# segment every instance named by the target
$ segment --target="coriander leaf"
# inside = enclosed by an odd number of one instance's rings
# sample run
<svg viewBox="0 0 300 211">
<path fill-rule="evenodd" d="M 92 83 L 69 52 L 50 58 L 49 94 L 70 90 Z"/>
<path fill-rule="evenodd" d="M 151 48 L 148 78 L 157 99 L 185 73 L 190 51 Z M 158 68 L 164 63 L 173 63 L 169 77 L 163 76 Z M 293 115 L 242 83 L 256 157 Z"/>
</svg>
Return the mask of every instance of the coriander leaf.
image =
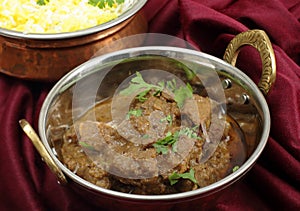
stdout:
<svg viewBox="0 0 300 211">
<path fill-rule="evenodd" d="M 90 0 L 87 2 L 93 6 L 100 7 L 98 8 L 103 9 L 107 4 L 110 8 L 111 6 L 112 8 L 115 3 L 118 4 L 124 3 L 124 0 Z"/>
<path fill-rule="evenodd" d="M 168 115 L 164 118 L 163 118 L 159 121 L 162 122 L 167 121 L 171 127 L 172 125 L 172 121 L 173 123 L 172 116 L 170 114 Z"/>
<path fill-rule="evenodd" d="M 130 84 L 127 88 L 122 90 L 120 93 L 122 95 L 129 95 L 133 93 L 142 89 L 144 90 L 138 94 L 137 99 L 141 102 L 143 102 L 148 99 L 145 97 L 150 90 L 153 89 L 157 92 L 161 92 L 162 91 L 164 87 L 160 86 L 163 84 L 158 85 L 150 84 L 144 81 L 143 77 L 142 77 L 141 73 L 137 72 L 136 73 L 136 77 L 135 77 L 131 79 Z"/>
<path fill-rule="evenodd" d="M 148 89 L 144 91 L 139 93 L 136 98 L 137 99 L 141 102 L 144 102 L 148 99 L 145 97 L 150 90 L 151 89 Z"/>
<path fill-rule="evenodd" d="M 196 126 L 191 129 L 189 128 L 183 128 L 178 131 L 175 131 L 173 135 L 171 132 L 169 132 L 167 133 L 164 139 L 159 140 L 153 144 L 153 147 L 156 149 L 157 153 L 167 154 L 168 152 L 169 146 L 171 147 L 173 152 L 177 152 L 177 143 L 180 137 L 180 136 L 185 135 L 190 138 L 199 139 L 201 139 L 201 137 L 199 137 L 196 131 L 198 128 L 198 126 Z"/>
<path fill-rule="evenodd" d="M 125 0 L 116 0 L 116 3 L 119 4 L 124 3 Z"/>
<path fill-rule="evenodd" d="M 108 0 L 106 1 L 110 8 L 111 6 L 112 8 L 114 1 L 114 0 Z"/>
<path fill-rule="evenodd" d="M 126 119 L 129 119 L 131 115 L 132 116 L 136 116 L 137 117 L 142 116 L 142 110 L 141 109 L 137 109 L 135 110 L 133 109 L 129 111 L 126 116 Z"/>
<path fill-rule="evenodd" d="M 163 88 L 164 86 L 165 88 L 165 81 L 161 81 L 157 83 L 159 84 L 158 85 Z"/>
<path fill-rule="evenodd" d="M 160 154 L 160 153 L 163 154 L 167 154 L 168 152 L 168 148 L 169 150 L 168 146 L 164 145 L 161 145 L 156 143 L 152 145 L 155 147 L 157 153 Z"/>
<path fill-rule="evenodd" d="M 156 149 L 157 153 L 167 154 L 168 152 L 169 146 L 171 146 L 173 151 L 176 152 L 176 142 L 178 141 L 178 137 L 175 131 L 174 135 L 170 132 L 168 132 L 165 137 L 165 138 L 162 139 L 157 141 L 157 142 L 153 144 L 153 147 Z"/>
<path fill-rule="evenodd" d="M 176 86 L 176 80 L 174 79 L 165 83 L 164 81 L 161 81 L 156 85 L 145 82 L 142 76 L 139 72 L 136 72 L 136 77 L 132 78 L 128 87 L 120 92 L 120 94 L 127 95 L 129 95 L 133 93 L 142 89 L 145 90 L 138 94 L 137 99 L 142 102 L 143 102 L 148 99 L 145 97 L 150 90 L 154 90 L 155 91 L 154 96 L 156 96 L 163 91 L 164 88 L 167 88 L 174 92 L 174 99 L 180 109 L 184 104 L 185 100 L 193 97 L 193 90 L 190 84 L 188 82 L 186 86 L 182 86 L 177 89 Z"/>
<path fill-rule="evenodd" d="M 182 86 L 175 90 L 174 92 L 175 96 L 174 99 L 176 102 L 179 108 L 183 108 L 182 107 L 184 104 L 185 100 L 193 97 L 193 91 L 191 85 L 189 83 L 185 86 Z"/>
<path fill-rule="evenodd" d="M 181 175 L 175 172 L 173 174 L 169 175 L 168 179 L 169 179 L 171 185 L 172 185 L 176 184 L 181 177 L 179 176 Z"/>
<path fill-rule="evenodd" d="M 101 8 L 101 9 L 105 7 L 105 3 L 104 0 L 89 0 L 88 3 L 93 6 Z"/>
<path fill-rule="evenodd" d="M 232 172 L 234 172 L 238 170 L 239 168 L 239 166 L 235 166 L 232 170 Z"/>
<path fill-rule="evenodd" d="M 149 134 L 145 134 L 141 137 L 144 139 L 146 139 L 150 138 Z"/>
<path fill-rule="evenodd" d="M 41 6 L 45 5 L 50 1 L 48 0 L 37 0 L 37 2 L 36 3 Z"/>
<path fill-rule="evenodd" d="M 182 174 L 180 174 L 176 172 L 175 172 L 168 177 L 171 185 L 172 185 L 176 184 L 179 180 L 181 178 L 185 179 L 189 179 L 190 180 L 196 184 L 198 184 L 198 182 L 195 178 L 195 173 L 193 169 L 190 169 L 190 171 Z"/>
<path fill-rule="evenodd" d="M 173 141 L 173 136 L 171 132 L 168 132 L 165 137 L 165 138 L 162 139 L 156 142 L 158 144 L 159 144 L 163 145 L 168 144 Z"/>
<path fill-rule="evenodd" d="M 79 143 L 81 146 L 90 150 L 95 150 L 95 148 L 94 147 L 90 145 L 85 142 L 81 141 L 79 141 Z"/>
<path fill-rule="evenodd" d="M 201 140 L 202 138 L 198 136 L 198 132 L 197 131 L 199 128 L 199 126 L 194 126 L 196 127 L 190 128 L 187 127 L 182 129 L 181 128 L 180 135 L 185 135 L 190 138 Z"/>
<path fill-rule="evenodd" d="M 137 72 L 136 73 L 136 77 L 132 79 L 132 82 L 135 83 L 147 84 L 148 85 L 144 80 L 142 77 L 141 73 Z"/>
<path fill-rule="evenodd" d="M 162 90 L 158 89 L 160 90 L 156 90 L 156 92 L 152 95 L 155 96 L 159 96 L 161 94 Z"/>
<path fill-rule="evenodd" d="M 176 89 L 176 80 L 174 79 L 170 80 L 172 81 L 167 81 L 166 86 L 166 88 L 170 89 L 173 93 Z"/>
</svg>

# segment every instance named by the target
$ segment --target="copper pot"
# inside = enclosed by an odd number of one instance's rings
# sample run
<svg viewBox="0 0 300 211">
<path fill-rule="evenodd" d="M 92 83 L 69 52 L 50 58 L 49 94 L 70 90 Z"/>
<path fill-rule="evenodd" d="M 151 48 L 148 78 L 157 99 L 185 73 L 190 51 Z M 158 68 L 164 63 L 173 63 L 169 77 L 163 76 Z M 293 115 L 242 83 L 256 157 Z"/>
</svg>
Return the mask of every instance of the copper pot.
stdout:
<svg viewBox="0 0 300 211">
<path fill-rule="evenodd" d="M 197 51 L 180 48 L 161 46 L 151 46 L 126 49 L 101 56 L 86 62 L 69 73 L 56 84 L 47 97 L 40 112 L 39 125 L 39 133 L 41 140 L 25 120 L 20 121 L 21 126 L 30 138 L 45 161 L 56 175 L 59 182 L 68 186 L 84 195 L 91 203 L 95 203 L 102 207 L 113 210 L 118 209 L 139 210 L 143 209 L 153 210 L 157 209 L 164 210 L 173 208 L 177 210 L 198 209 L 207 209 L 213 207 L 216 199 L 222 194 L 228 194 L 230 187 L 247 173 L 255 163 L 262 152 L 267 142 L 270 129 L 270 113 L 264 97 L 269 91 L 275 80 L 276 69 L 274 53 L 270 41 L 264 32 L 259 30 L 250 30 L 236 36 L 229 45 L 224 56 L 225 61 Z M 174 66 L 174 60 L 168 63 L 169 59 L 176 59 L 199 71 L 195 74 L 202 74 L 202 69 L 208 72 L 218 72 L 222 82 L 226 100 L 227 111 L 238 123 L 246 138 L 248 157 L 242 166 L 236 171 L 217 182 L 202 188 L 191 191 L 174 194 L 160 195 L 141 195 L 117 192 L 99 187 L 81 178 L 67 168 L 58 158 L 53 145 L 53 140 L 62 135 L 61 126 L 72 124 L 75 113 L 79 111 L 84 112 L 87 108 L 74 107 L 74 96 L 76 83 L 80 82 L 79 91 L 86 92 L 101 90 L 105 92 L 92 99 L 100 100 L 114 93 L 115 82 L 127 77 L 131 69 L 138 71 L 142 69 L 160 69 L 172 73 L 176 70 L 183 71 L 180 66 Z M 258 86 L 241 71 L 228 63 L 228 62 L 234 65 L 240 48 L 245 45 L 250 45 L 256 48 L 260 53 L 262 60 L 263 74 Z M 104 75 L 108 75 L 100 86 L 96 80 Z M 114 67 L 114 71 L 106 73 L 110 66 Z M 93 89 L 92 84 L 99 85 L 100 89 Z M 234 103 L 233 98 L 238 98 Z"/>
<path fill-rule="evenodd" d="M 135 34 L 144 33 L 147 31 L 147 21 L 140 10 L 146 2 L 146 0 L 139 0 L 127 11 L 114 20 L 105 23 L 98 26 L 74 32 L 51 34 L 26 34 L 19 32 L 4 29 L 0 27 L 0 71 L 5 74 L 19 78 L 33 80 L 48 81 L 52 82 L 58 80 L 65 74 L 80 64 L 88 60 L 100 49 L 110 43 L 120 38 Z M 121 49 L 127 46 L 120 46 Z"/>
</svg>

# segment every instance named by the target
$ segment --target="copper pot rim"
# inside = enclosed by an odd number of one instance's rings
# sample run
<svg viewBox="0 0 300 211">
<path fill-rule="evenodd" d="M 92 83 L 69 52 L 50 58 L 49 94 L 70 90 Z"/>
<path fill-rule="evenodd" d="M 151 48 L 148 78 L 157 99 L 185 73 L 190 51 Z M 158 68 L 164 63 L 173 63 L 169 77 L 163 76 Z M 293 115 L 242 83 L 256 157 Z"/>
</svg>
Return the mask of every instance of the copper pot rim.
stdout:
<svg viewBox="0 0 300 211">
<path fill-rule="evenodd" d="M 123 13 L 118 17 L 117 18 L 102 24 L 92 27 L 72 32 L 54 33 L 24 33 L 17 31 L 12 30 L 3 28 L 0 27 L 0 35 L 5 37 L 18 38 L 24 39 L 45 40 L 51 40 L 64 39 L 73 38 L 77 37 L 84 36 L 98 32 L 104 31 L 117 25 L 129 19 L 142 9 L 142 7 L 146 4 L 147 0 L 136 0 L 132 7 Z"/>
<path fill-rule="evenodd" d="M 88 61 L 74 69 L 62 78 L 53 88 L 43 104 L 39 117 L 39 133 L 43 143 L 52 158 L 65 175 L 79 185 L 100 194 L 104 194 L 110 197 L 116 197 L 123 200 L 154 201 L 174 201 L 197 197 L 203 197 L 221 191 L 237 181 L 251 169 L 261 154 L 267 142 L 270 130 L 270 115 L 269 108 L 264 96 L 254 82 L 245 74 L 237 68 L 220 59 L 205 53 L 183 48 L 176 47 L 156 46 L 149 46 L 147 47 L 139 47 L 127 49 L 106 54 Z M 181 193 L 161 195 L 143 195 L 124 193 L 99 187 L 83 179 L 72 172 L 65 166 L 58 159 L 53 153 L 47 140 L 45 123 L 49 108 L 56 96 L 60 94 L 62 90 L 65 90 L 82 77 L 89 74 L 89 73 L 93 68 L 106 63 L 112 62 L 116 59 L 135 57 L 141 54 L 141 55 L 150 54 L 162 56 L 167 56 L 172 54 L 172 52 L 178 53 L 181 55 L 187 55 L 201 58 L 219 65 L 223 67 L 222 70 L 236 77 L 236 79 L 241 81 L 246 84 L 257 100 L 262 110 L 263 121 L 262 126 L 263 131 L 259 142 L 254 151 L 251 155 L 239 169 L 219 181 L 205 187 L 195 190 Z M 84 73 L 83 75 L 79 73 Z"/>
</svg>

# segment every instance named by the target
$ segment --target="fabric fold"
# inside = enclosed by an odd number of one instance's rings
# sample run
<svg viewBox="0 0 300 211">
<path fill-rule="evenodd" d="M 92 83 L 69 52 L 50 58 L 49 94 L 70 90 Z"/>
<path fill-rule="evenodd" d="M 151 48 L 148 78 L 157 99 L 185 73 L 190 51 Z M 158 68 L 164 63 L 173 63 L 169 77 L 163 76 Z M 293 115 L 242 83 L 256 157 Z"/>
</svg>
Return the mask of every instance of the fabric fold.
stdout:
<svg viewBox="0 0 300 211">
<path fill-rule="evenodd" d="M 266 31 L 271 40 L 275 52 L 277 69 L 277 78 L 273 88 L 266 98 L 269 106 L 271 117 L 271 128 L 269 140 L 256 165 L 246 174 L 242 180 L 235 184 L 230 194 L 220 197 L 213 210 L 276 210 L 280 208 L 288 210 L 300 210 L 300 82 L 300 5 L 299 0 L 193 0 L 149 0 L 143 9 L 149 24 L 149 32 L 167 34 L 184 39 L 200 51 L 222 58 L 227 45 L 236 34 L 251 29 L 260 29 Z M 0 210 L 102 210 L 102 207 L 98 207 L 74 193 L 69 187 L 58 185 L 55 177 L 43 161 L 18 124 L 19 119 L 26 118 L 37 131 L 39 112 L 43 102 L 53 84 L 42 83 L 23 80 L 0 74 L 0 120 L 1 124 L 0 131 Z M 252 47 L 247 47 L 241 51 L 236 66 L 257 83 L 261 75 L 261 62 L 258 54 Z"/>
</svg>

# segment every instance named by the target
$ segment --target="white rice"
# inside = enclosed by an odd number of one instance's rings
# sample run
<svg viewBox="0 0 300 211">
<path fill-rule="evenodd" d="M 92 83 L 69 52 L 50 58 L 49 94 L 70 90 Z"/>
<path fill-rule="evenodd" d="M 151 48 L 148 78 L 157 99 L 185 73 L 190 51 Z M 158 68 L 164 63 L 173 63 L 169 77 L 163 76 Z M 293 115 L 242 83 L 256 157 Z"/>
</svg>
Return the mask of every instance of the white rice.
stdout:
<svg viewBox="0 0 300 211">
<path fill-rule="evenodd" d="M 41 6 L 37 4 L 37 0 L 3 0 L 0 4 L 0 27 L 25 33 L 55 33 L 70 32 L 84 29 L 99 25 L 114 19 L 121 15 L 125 11 L 129 9 L 137 0 L 126 0 L 121 4 L 115 4 L 111 9 L 108 5 L 104 9 L 90 5 L 87 0 L 51 0 L 45 5 Z"/>
</svg>

